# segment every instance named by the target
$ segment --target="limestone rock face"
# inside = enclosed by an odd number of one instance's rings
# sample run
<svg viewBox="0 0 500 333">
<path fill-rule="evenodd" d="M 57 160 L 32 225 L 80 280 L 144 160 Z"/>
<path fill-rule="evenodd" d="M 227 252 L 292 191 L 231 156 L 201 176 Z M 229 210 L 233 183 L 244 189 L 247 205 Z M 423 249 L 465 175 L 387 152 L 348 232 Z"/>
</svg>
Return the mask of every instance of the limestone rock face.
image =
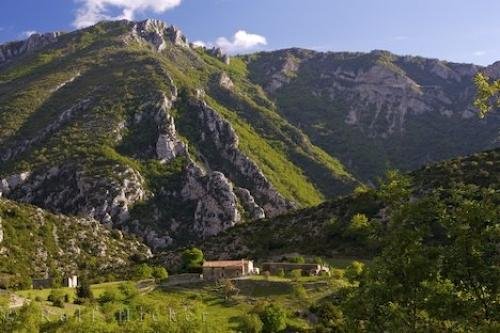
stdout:
<svg viewBox="0 0 500 333">
<path fill-rule="evenodd" d="M 347 109 L 344 120 L 345 124 L 358 128 L 370 138 L 378 137 L 383 139 L 404 134 L 409 119 L 417 119 L 416 116 L 426 116 L 433 113 L 437 113 L 444 118 L 469 118 L 473 110 L 470 106 L 471 97 L 475 93 L 470 89 L 473 75 L 482 69 L 479 65 L 457 64 L 435 59 L 394 55 L 386 51 L 376 50 L 369 53 L 322 53 L 299 49 L 291 49 L 277 52 L 274 60 L 266 64 L 262 84 L 269 94 L 280 94 L 279 90 L 286 86 L 293 85 L 294 77 L 307 73 L 307 77 L 318 78 L 310 82 L 307 88 L 313 97 L 327 99 L 332 103 L 340 103 Z M 485 68 L 494 76 L 495 64 Z"/>
<path fill-rule="evenodd" d="M 265 212 L 260 206 L 256 204 L 255 200 L 251 194 L 249 190 L 242 188 L 235 188 L 235 192 L 248 215 L 251 220 L 257 220 L 265 218 Z"/>
<path fill-rule="evenodd" d="M 231 183 L 221 172 L 211 172 L 207 174 L 198 166 L 193 163 L 187 167 L 185 184 L 182 190 L 182 196 L 184 200 L 192 200 L 196 201 L 196 209 L 194 215 L 194 228 L 197 233 L 203 237 L 215 235 L 233 226 L 241 221 L 241 217 L 237 204 L 238 202 Z"/>
<path fill-rule="evenodd" d="M 148 20 L 137 22 L 134 26 L 132 33 L 137 40 L 146 42 L 150 44 L 159 52 L 160 52 L 166 48 L 169 42 L 174 45 L 184 47 L 190 47 L 187 39 L 180 30 L 173 26 L 169 26 L 161 20 L 149 19 Z"/>
<path fill-rule="evenodd" d="M 33 204 L 47 208 L 53 211 L 83 216 L 96 219 L 104 223 L 120 224 L 128 219 L 130 206 L 144 198 L 143 177 L 135 170 L 118 165 L 114 166 L 114 177 L 97 177 L 92 173 L 82 170 L 78 166 L 69 164 L 30 174 L 13 175 L 2 180 L 3 187 L 7 189 L 8 197 L 19 201 Z"/>
<path fill-rule="evenodd" d="M 0 45 L 0 65 L 5 62 L 14 58 L 21 55 L 33 52 L 58 41 L 58 37 L 62 35 L 61 31 L 41 34 L 35 33 L 25 40 L 21 41 L 12 42 Z"/>
<path fill-rule="evenodd" d="M 208 53 L 211 55 L 217 58 L 223 62 L 227 65 L 229 65 L 231 61 L 231 59 L 229 55 L 223 53 L 222 49 L 218 47 L 214 47 L 210 49 L 209 48 Z"/>
<path fill-rule="evenodd" d="M 233 191 L 233 186 L 225 176 L 219 172 L 212 172 L 206 177 L 205 193 L 198 201 L 194 217 L 195 223 L 194 228 L 200 232 L 205 237 L 215 235 L 231 227 L 240 222 L 241 218 L 237 205 L 237 198 Z"/>
<path fill-rule="evenodd" d="M 174 121 L 174 119 L 170 114 L 171 102 L 164 96 L 164 101 L 155 116 L 155 120 L 158 125 L 159 136 L 156 145 L 156 153 L 158 158 L 163 162 L 168 162 L 178 156 L 185 155 L 187 154 L 187 147 L 182 141 L 178 139 Z"/>
<path fill-rule="evenodd" d="M 229 77 L 227 73 L 224 72 L 220 74 L 219 79 L 219 85 L 223 88 L 231 91 L 232 90 L 234 89 L 234 84 L 230 77 Z"/>
<path fill-rule="evenodd" d="M 13 191 L 21 185 L 27 180 L 30 175 L 30 172 L 22 172 L 22 173 L 9 176 L 3 179 L 0 179 L 0 196 L 4 195 L 8 195 L 9 193 Z"/>
<path fill-rule="evenodd" d="M 203 101 L 192 101 L 191 107 L 197 108 L 199 112 L 199 116 L 202 141 L 218 150 L 219 156 L 232 166 L 232 175 L 229 169 L 227 175 L 236 183 L 236 179 L 244 179 L 245 183 L 251 185 L 247 187 L 257 203 L 264 209 L 266 216 L 274 216 L 285 212 L 295 206 L 286 200 L 272 185 L 255 163 L 239 150 L 239 140 L 235 132 L 230 123 L 223 119 L 216 111 L 211 108 Z"/>
<path fill-rule="evenodd" d="M 287 55 L 284 59 L 280 69 L 271 75 L 271 81 L 266 85 L 266 90 L 272 93 L 279 89 L 286 84 L 288 84 L 292 79 L 294 77 L 300 66 L 300 61 L 296 58 L 291 55 Z"/>
</svg>

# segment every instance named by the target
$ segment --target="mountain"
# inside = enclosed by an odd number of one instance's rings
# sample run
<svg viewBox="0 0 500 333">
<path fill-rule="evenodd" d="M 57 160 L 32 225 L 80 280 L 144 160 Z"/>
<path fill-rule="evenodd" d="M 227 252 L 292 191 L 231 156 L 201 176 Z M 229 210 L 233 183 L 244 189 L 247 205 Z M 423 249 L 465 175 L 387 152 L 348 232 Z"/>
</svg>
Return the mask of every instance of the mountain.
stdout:
<svg viewBox="0 0 500 333">
<path fill-rule="evenodd" d="M 254 54 L 244 57 L 252 81 L 260 84 L 275 102 L 281 115 L 308 135 L 312 142 L 342 161 L 356 177 L 367 182 L 373 182 L 389 168 L 413 170 L 431 162 L 467 155 L 486 149 L 498 147 L 500 143 L 500 116 L 496 113 L 485 119 L 478 119 L 476 110 L 472 106 L 475 95 L 473 77 L 479 71 L 483 71 L 494 77 L 500 77 L 499 62 L 487 67 L 409 56 L 398 56 L 386 51 L 373 51 L 369 53 L 325 53 L 299 49 L 288 49 L 279 51 Z"/>
<path fill-rule="evenodd" d="M 95 220 L 55 215 L 36 207 L 7 200 L 0 198 L 0 289 L 8 287 L 30 287 L 30 282 L 25 280 L 31 276 L 41 278 L 50 273 L 54 278 L 56 273 L 74 274 L 77 272 L 82 275 L 95 277 L 99 274 L 103 274 L 125 268 L 133 262 L 146 259 L 151 257 L 151 251 L 139 241 L 125 236 L 119 231 L 107 229 Z"/>
<path fill-rule="evenodd" d="M 371 183 L 390 167 L 405 169 L 417 167 L 427 162 L 478 151 L 498 145 L 498 115 L 476 120 L 476 111 L 469 107 L 473 94 L 472 75 L 482 67 L 448 63 L 430 59 L 402 57 L 379 51 L 367 54 L 325 53 L 294 49 L 229 58 L 216 49 L 206 49 L 190 44 L 180 30 L 157 20 L 135 21 L 100 22 L 92 27 L 68 33 L 36 34 L 23 41 L 0 45 L 0 193 L 9 199 L 38 206 L 53 212 L 95 219 L 103 224 L 141 237 L 155 251 L 193 244 L 238 225 L 284 214 L 293 210 L 317 205 L 327 199 L 347 194 L 363 183 Z"/>
<path fill-rule="evenodd" d="M 317 204 L 327 197 L 349 192 L 358 182 L 339 161 L 310 142 L 308 137 L 282 117 L 260 87 L 247 80 L 241 60 L 235 59 L 230 66 L 220 52 L 193 48 L 178 29 L 155 19 L 141 22 L 120 21 L 100 23 L 92 27 L 70 33 L 33 35 L 28 40 L 1 45 L 0 92 L 0 193 L 11 199 L 32 204 L 60 213 L 85 216 L 141 236 L 154 248 L 172 247 L 218 233 L 241 222 L 281 214 L 292 208 Z"/>
<path fill-rule="evenodd" d="M 323 203 L 317 206 L 303 209 L 271 219 L 241 225 L 229 230 L 199 244 L 208 258 L 239 258 L 244 257 L 264 259 L 281 256 L 292 253 L 299 253 L 305 255 L 327 257 L 373 257 L 377 252 L 379 244 L 374 240 L 357 237 L 349 232 L 353 216 L 363 214 L 373 223 L 383 226 L 389 213 L 383 201 L 380 189 L 371 189 Z M 488 189 L 496 198 L 494 202 L 500 203 L 500 148 L 465 157 L 449 160 L 426 166 L 407 175 L 410 179 L 413 198 L 417 198 L 436 190 L 445 198 L 450 196 L 451 189 L 461 186 L 471 186 L 481 189 Z"/>
</svg>

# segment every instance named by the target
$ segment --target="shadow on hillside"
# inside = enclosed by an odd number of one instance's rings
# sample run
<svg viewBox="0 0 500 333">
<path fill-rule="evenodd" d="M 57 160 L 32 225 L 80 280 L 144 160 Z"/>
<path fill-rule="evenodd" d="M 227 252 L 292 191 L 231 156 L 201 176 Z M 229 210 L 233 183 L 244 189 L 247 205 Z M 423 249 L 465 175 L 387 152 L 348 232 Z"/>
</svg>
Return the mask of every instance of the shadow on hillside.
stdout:
<svg viewBox="0 0 500 333">
<path fill-rule="evenodd" d="M 239 280 L 235 282 L 236 286 L 240 289 L 239 295 L 242 295 L 250 297 L 261 297 L 272 296 L 285 295 L 289 294 L 293 292 L 293 288 L 289 281 L 267 281 L 245 280 Z"/>
</svg>

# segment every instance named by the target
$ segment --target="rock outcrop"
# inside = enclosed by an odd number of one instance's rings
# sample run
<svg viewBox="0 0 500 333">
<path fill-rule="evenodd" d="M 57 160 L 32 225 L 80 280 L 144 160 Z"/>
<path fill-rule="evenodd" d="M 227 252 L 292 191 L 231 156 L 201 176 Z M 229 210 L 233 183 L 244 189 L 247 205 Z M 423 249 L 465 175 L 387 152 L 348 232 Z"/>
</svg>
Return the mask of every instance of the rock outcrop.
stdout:
<svg viewBox="0 0 500 333">
<path fill-rule="evenodd" d="M 164 97 L 163 101 L 154 117 L 155 120 L 158 125 L 158 133 L 159 131 L 158 139 L 156 143 L 156 153 L 158 158 L 163 162 L 168 162 L 178 156 L 187 155 L 187 147 L 177 136 L 174 119 L 169 112 L 171 108 L 171 101 Z"/>
<path fill-rule="evenodd" d="M 21 41 L 12 42 L 0 45 L 0 65 L 12 59 L 25 54 L 31 53 L 42 48 L 46 46 L 57 42 L 59 37 L 63 34 L 60 32 L 53 32 L 49 33 L 39 34 L 37 33 L 33 34 L 25 40 Z"/>
<path fill-rule="evenodd" d="M 249 219 L 253 221 L 258 220 L 265 218 L 265 212 L 260 206 L 256 204 L 255 200 L 251 194 L 250 191 L 244 188 L 235 188 L 235 192 L 238 198 L 245 210 L 248 215 Z"/>
<path fill-rule="evenodd" d="M 25 173 L 8 177 L 2 179 L 2 191 L 10 198 L 23 202 L 34 204 L 54 211 L 93 218 L 107 224 L 120 224 L 128 219 L 129 207 L 135 203 L 144 199 L 145 193 L 143 187 L 144 180 L 138 172 L 132 169 L 117 165 L 112 170 L 113 174 L 108 176 L 96 176 L 93 172 L 86 171 L 75 165 L 67 164 L 60 166 L 55 166 L 43 171 L 40 170 L 33 174 Z"/>
<path fill-rule="evenodd" d="M 189 44 L 186 38 L 179 29 L 171 25 L 170 26 L 160 20 L 148 19 L 140 22 L 137 22 L 134 26 L 132 32 L 133 37 L 140 42 L 145 42 L 150 44 L 159 52 L 163 51 L 169 43 L 176 46 L 189 47 Z"/>
<path fill-rule="evenodd" d="M 232 166 L 232 172 L 228 170 L 226 175 L 237 184 L 239 178 L 241 183 L 248 184 L 242 187 L 248 188 L 258 205 L 262 207 L 265 212 L 266 216 L 274 216 L 283 213 L 295 206 L 289 202 L 274 188 L 254 162 L 238 149 L 239 140 L 235 132 L 230 123 L 223 119 L 215 110 L 211 108 L 202 100 L 195 100 L 190 102 L 190 107 L 198 109 L 201 133 L 201 139 L 204 144 L 210 145 L 217 149 L 219 156 L 225 160 L 225 162 Z"/>
<path fill-rule="evenodd" d="M 231 91 L 234 89 L 234 84 L 233 82 L 227 73 L 223 72 L 219 75 L 219 86 L 220 86 L 225 89 Z"/>
<path fill-rule="evenodd" d="M 207 175 L 202 168 L 194 163 L 187 165 L 184 186 L 181 192 L 183 200 L 196 201 L 196 208 L 194 214 L 194 231 L 203 237 L 212 236 L 217 234 L 235 225 L 241 221 L 241 215 L 238 208 L 238 201 L 234 191 L 232 183 L 220 172 L 209 172 Z"/>
</svg>

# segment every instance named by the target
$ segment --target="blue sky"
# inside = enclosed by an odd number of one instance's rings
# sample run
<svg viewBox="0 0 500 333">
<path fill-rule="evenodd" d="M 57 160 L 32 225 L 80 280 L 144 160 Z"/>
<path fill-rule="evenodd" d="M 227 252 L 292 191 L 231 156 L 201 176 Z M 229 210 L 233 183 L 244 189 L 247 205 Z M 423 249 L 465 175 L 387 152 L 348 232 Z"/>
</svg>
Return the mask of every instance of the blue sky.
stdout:
<svg viewBox="0 0 500 333">
<path fill-rule="evenodd" d="M 58 30 L 69 31 L 100 18 L 112 18 L 127 17 L 139 20 L 147 17 L 160 18 L 181 28 L 191 41 L 199 40 L 209 44 L 225 45 L 229 52 L 247 52 L 255 50 L 269 50 L 295 46 L 320 50 L 345 51 L 369 51 L 375 49 L 386 49 L 395 53 L 434 57 L 459 62 L 468 62 L 486 65 L 500 60 L 500 19 L 500 0 L 0 0 L 0 42 L 18 39 L 33 31 L 41 32 Z M 234 34 L 238 31 L 245 31 L 238 35 L 235 41 Z"/>
</svg>

